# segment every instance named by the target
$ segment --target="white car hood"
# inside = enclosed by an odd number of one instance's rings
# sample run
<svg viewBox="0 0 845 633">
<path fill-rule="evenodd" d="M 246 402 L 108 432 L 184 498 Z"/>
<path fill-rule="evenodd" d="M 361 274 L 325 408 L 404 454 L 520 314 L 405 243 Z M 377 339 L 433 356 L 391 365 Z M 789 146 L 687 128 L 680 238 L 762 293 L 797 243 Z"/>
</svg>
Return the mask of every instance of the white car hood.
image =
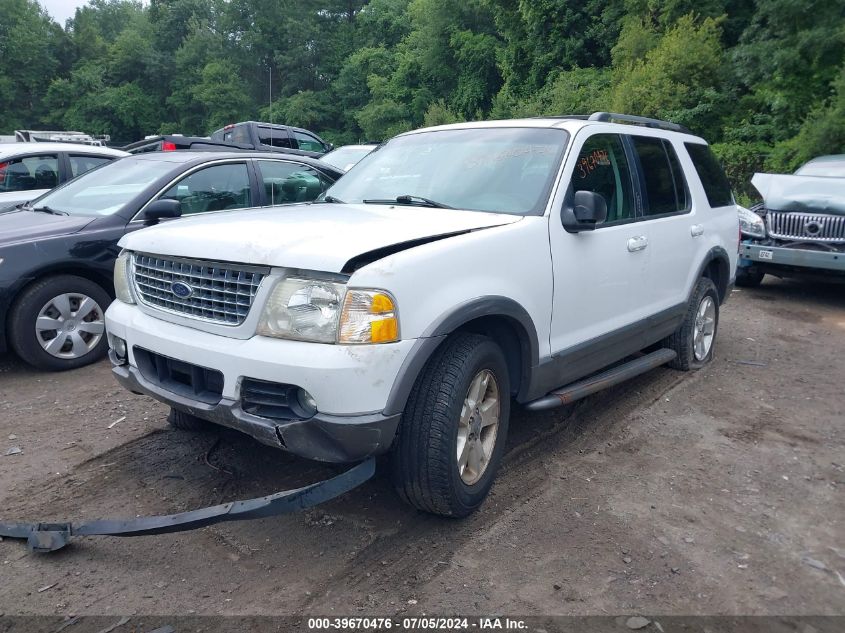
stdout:
<svg viewBox="0 0 845 633">
<path fill-rule="evenodd" d="M 340 273 L 348 261 L 364 253 L 403 243 L 513 223 L 520 220 L 521 216 L 470 211 L 404 206 L 323 203 L 318 204 L 294 205 L 242 211 L 230 211 L 171 221 L 125 235 L 118 244 L 122 247 L 134 251 L 190 258 L 295 268 Z"/>
</svg>

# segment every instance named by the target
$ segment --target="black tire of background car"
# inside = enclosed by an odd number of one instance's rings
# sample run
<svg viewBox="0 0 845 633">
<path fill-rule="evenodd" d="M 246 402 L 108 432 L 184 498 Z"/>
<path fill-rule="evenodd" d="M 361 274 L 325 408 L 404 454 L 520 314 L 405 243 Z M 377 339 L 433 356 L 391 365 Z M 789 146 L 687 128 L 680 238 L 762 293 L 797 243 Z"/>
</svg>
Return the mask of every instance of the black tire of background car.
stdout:
<svg viewBox="0 0 845 633">
<path fill-rule="evenodd" d="M 755 287 L 760 285 L 765 275 L 765 273 L 757 271 L 755 272 L 745 272 L 741 269 L 737 269 L 735 284 L 740 287 Z"/>
<path fill-rule="evenodd" d="M 213 423 L 207 421 L 182 411 L 171 408 L 167 418 L 168 423 L 175 428 L 180 430 L 196 432 L 209 430 L 213 427 Z"/>
<path fill-rule="evenodd" d="M 715 285 L 709 278 L 703 277 L 698 280 L 688 306 L 682 325 L 664 341 L 664 346 L 677 352 L 677 357 L 668 364 L 672 368 L 684 371 L 701 368 L 713 358 L 719 320 L 719 295 Z M 715 316 L 716 321 L 713 342 L 707 356 L 701 362 L 695 359 L 693 348 L 694 334 L 696 315 L 701 302 L 708 294 L 713 299 L 716 311 Z"/>
<path fill-rule="evenodd" d="M 393 482 L 400 496 L 407 502 L 421 510 L 448 517 L 465 517 L 483 502 L 491 487 L 500 463 L 507 437 L 510 405 L 510 388 L 506 361 L 500 348 L 490 338 L 474 334 L 460 333 L 450 337 L 436 351 L 415 383 L 406 406 L 390 458 Z M 481 478 L 472 485 L 465 484 L 460 477 L 456 455 L 458 423 L 463 403 L 472 380 L 483 368 L 491 371 L 498 383 L 500 398 L 500 418 L 496 441 L 490 461 Z"/>
<path fill-rule="evenodd" d="M 74 359 L 62 359 L 52 356 L 41 347 L 36 335 L 35 324 L 39 312 L 44 305 L 53 298 L 65 293 L 80 293 L 94 299 L 104 312 L 113 300 L 106 291 L 96 283 L 81 277 L 70 275 L 59 275 L 42 279 L 27 287 L 14 302 L 9 315 L 9 340 L 11 348 L 25 362 L 41 370 L 58 371 L 78 368 L 92 363 L 104 357 L 108 348 L 107 338 L 105 332 L 95 348 L 86 354 Z"/>
</svg>

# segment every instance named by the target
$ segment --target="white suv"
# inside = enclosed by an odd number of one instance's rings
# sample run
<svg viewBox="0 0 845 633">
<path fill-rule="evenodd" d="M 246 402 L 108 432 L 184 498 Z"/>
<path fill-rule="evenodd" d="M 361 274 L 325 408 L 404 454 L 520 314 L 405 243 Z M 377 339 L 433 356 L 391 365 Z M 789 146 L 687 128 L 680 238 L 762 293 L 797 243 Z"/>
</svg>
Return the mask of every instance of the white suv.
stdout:
<svg viewBox="0 0 845 633">
<path fill-rule="evenodd" d="M 170 422 L 179 428 L 197 428 L 210 422 L 240 430 L 262 442 L 312 459 L 344 463 L 387 452 L 398 491 L 421 510 L 462 517 L 480 505 L 490 488 L 504 448 L 512 399 L 534 410 L 559 405 L 662 363 L 684 370 L 701 366 L 712 357 L 719 310 L 734 280 L 739 238 L 737 209 L 725 176 L 704 141 L 676 124 L 600 112 L 591 116 L 466 123 L 400 134 L 368 156 L 316 203 L 208 216 L 139 231 L 125 236 L 114 276 L 118 297 L 106 314 L 114 373 L 129 390 L 152 396 L 172 406 Z"/>
</svg>

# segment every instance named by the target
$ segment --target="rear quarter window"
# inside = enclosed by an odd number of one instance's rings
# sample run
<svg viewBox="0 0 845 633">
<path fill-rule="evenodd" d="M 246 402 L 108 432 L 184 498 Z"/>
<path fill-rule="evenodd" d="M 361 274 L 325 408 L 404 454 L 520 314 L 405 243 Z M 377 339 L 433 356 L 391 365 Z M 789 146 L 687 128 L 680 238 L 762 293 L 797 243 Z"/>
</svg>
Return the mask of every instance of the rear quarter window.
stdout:
<svg viewBox="0 0 845 633">
<path fill-rule="evenodd" d="M 720 164 L 710 149 L 707 145 L 692 143 L 684 143 L 704 188 L 706 196 L 711 207 L 720 207 L 734 205 L 734 200 L 729 182 Z"/>
</svg>

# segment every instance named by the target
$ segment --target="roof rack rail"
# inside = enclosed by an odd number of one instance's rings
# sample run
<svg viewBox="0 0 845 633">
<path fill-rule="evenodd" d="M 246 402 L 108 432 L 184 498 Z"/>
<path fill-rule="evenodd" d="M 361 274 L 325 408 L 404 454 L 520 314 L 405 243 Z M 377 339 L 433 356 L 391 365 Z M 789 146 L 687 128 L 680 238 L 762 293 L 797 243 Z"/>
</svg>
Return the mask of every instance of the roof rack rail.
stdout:
<svg viewBox="0 0 845 633">
<path fill-rule="evenodd" d="M 596 112 L 589 116 L 589 121 L 606 122 L 611 122 L 615 121 L 640 125 L 647 127 L 685 133 L 692 133 L 689 129 L 679 124 L 662 120 L 632 115 L 606 112 Z"/>
</svg>

